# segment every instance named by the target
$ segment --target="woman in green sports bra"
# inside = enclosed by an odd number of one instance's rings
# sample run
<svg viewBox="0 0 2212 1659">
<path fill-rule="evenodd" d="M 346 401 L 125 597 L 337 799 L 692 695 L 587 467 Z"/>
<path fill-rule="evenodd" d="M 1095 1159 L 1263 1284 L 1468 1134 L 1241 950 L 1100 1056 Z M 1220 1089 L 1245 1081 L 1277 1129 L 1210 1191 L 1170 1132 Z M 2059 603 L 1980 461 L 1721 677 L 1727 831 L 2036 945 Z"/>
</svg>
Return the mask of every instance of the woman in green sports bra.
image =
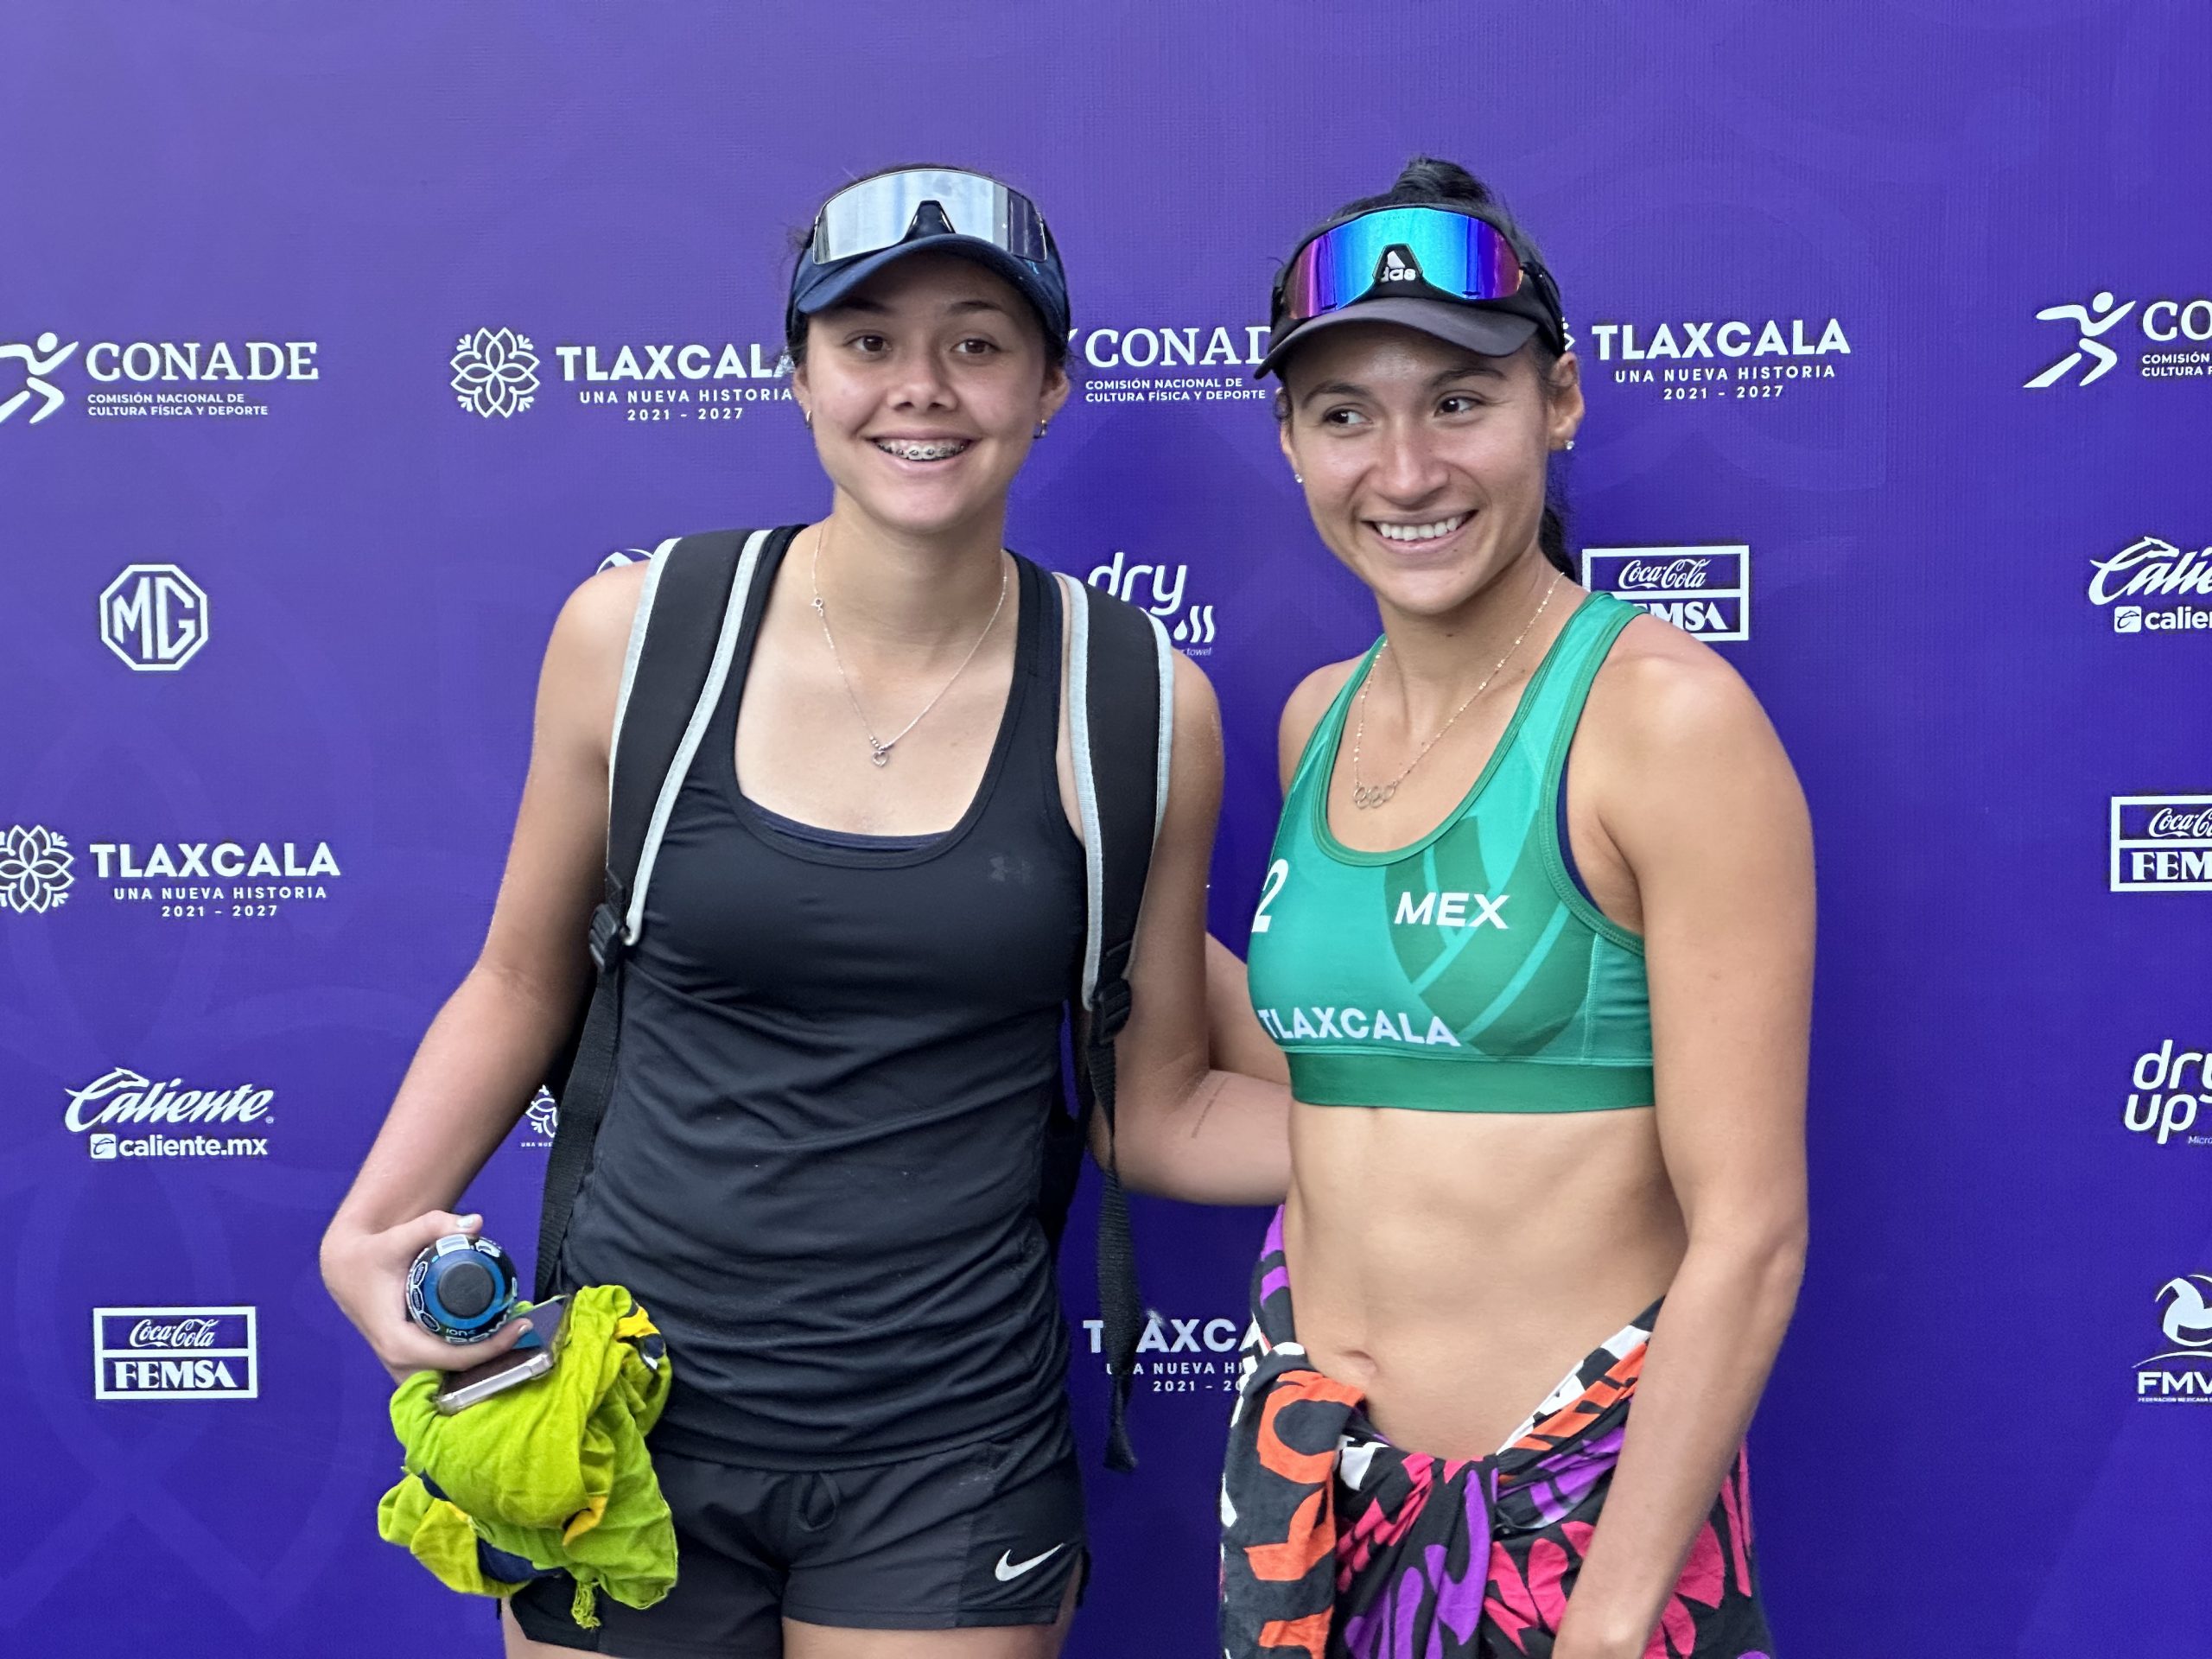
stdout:
<svg viewBox="0 0 2212 1659">
<path fill-rule="evenodd" d="M 1531 241 L 1471 175 L 1421 159 L 1384 195 L 1354 202 L 1300 244 L 1275 287 L 1272 351 L 1282 448 L 1324 543 L 1374 594 L 1383 635 L 1367 653 L 1309 675 L 1281 718 L 1284 811 L 1250 932 L 1249 1018 L 1224 952 L 1217 957 L 1216 1062 L 1292 1084 L 1293 1182 L 1261 1260 L 1224 1478 L 1222 1640 L 1228 1656 L 1764 1659 L 1773 1647 L 1758 1594 L 1742 1440 L 1794 1305 L 1807 1235 L 1802 1121 L 1814 913 L 1810 832 L 1795 776 L 1755 699 L 1721 658 L 1662 621 L 1577 585 L 1548 485 L 1551 455 L 1572 446 L 1585 409 L 1556 287 Z"/>
</svg>

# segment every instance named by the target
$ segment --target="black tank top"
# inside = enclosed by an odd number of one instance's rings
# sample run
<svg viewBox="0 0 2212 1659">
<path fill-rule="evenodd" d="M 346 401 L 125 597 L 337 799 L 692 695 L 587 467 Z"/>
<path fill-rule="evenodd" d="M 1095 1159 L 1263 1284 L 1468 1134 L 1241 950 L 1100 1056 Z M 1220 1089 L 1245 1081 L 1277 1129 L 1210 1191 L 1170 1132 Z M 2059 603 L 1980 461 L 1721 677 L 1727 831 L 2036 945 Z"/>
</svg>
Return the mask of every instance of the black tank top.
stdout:
<svg viewBox="0 0 2212 1659">
<path fill-rule="evenodd" d="M 737 709 L 766 595 L 791 537 L 769 543 L 726 690 L 676 803 L 656 865 L 640 944 L 628 963 L 614 1090 L 563 1256 L 564 1282 L 626 1284 L 660 1325 L 675 1361 L 673 1389 L 652 1442 L 677 1453 L 764 1469 L 817 1468 L 887 1461 L 1020 1431 L 1061 1407 L 1067 1344 L 1039 1204 L 1047 1126 L 1063 1108 L 1059 1039 L 1063 1004 L 1079 968 L 1085 914 L 1083 853 L 1061 807 L 1055 764 L 1059 696 L 1059 609 L 1049 575 L 1021 559 L 1012 683 L 994 748 L 969 810 L 950 831 L 917 840 L 840 836 L 780 820 L 742 795 L 734 765 Z"/>
</svg>

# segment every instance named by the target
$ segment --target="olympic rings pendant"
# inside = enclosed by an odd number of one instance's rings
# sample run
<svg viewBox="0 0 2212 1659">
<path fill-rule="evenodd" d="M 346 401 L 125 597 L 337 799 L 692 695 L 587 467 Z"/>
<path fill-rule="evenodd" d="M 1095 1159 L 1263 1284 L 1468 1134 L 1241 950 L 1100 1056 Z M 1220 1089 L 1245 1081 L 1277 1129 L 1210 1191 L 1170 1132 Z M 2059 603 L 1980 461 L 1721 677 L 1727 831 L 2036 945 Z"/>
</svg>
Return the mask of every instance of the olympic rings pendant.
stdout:
<svg viewBox="0 0 2212 1659">
<path fill-rule="evenodd" d="M 1398 780 L 1385 785 L 1370 786 L 1354 785 L 1352 791 L 1352 801 L 1356 809 L 1367 810 L 1376 808 L 1387 804 L 1394 798 L 1398 787 Z"/>
</svg>

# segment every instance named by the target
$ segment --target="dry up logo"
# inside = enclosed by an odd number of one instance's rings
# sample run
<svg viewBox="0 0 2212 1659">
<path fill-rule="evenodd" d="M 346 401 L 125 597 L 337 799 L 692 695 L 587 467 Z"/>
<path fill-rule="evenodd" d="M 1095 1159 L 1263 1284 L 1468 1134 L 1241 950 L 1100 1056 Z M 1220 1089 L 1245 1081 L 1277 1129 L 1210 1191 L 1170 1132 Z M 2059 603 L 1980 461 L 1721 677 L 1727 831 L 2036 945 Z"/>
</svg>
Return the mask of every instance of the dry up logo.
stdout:
<svg viewBox="0 0 2212 1659">
<path fill-rule="evenodd" d="M 1266 389 L 1250 382 L 1250 372 L 1265 358 L 1270 331 L 1267 326 L 1221 324 L 1077 330 L 1071 334 L 1071 351 L 1090 372 L 1084 380 L 1084 400 L 1092 404 L 1176 404 L 1255 401 L 1268 397 Z"/>
<path fill-rule="evenodd" d="M 2085 302 L 2067 302 L 2047 306 L 2035 313 L 2037 321 L 2056 325 L 2073 338 L 2070 349 L 2023 384 L 2025 390 L 2045 390 L 2063 385 L 2085 388 L 2103 378 L 2117 366 L 2121 356 L 2113 341 L 2133 345 L 2137 337 L 2145 344 L 2136 365 L 2139 378 L 2202 378 L 2212 375 L 2212 351 L 2191 347 L 2212 342 L 2212 298 L 2158 298 L 2146 302 L 2118 300 L 2112 290 L 2103 289 Z M 2134 327 L 2122 327 L 2132 317 Z"/>
<path fill-rule="evenodd" d="M 1770 399 L 1780 397 L 1790 383 L 1836 380 L 1838 359 L 1848 357 L 1853 350 L 1840 320 L 1830 317 L 1824 323 L 1806 319 L 1728 320 L 1656 323 L 1605 322 L 1591 326 L 1599 363 L 1613 365 L 1614 384 L 1657 387 L 1664 402 Z"/>
<path fill-rule="evenodd" d="M 267 1156 L 267 1138 L 260 1135 L 167 1135 L 152 1126 L 220 1128 L 240 1124 L 266 1128 L 274 1091 L 247 1083 L 226 1090 L 187 1090 L 179 1077 L 159 1084 L 130 1068 L 117 1067 L 79 1090 L 68 1092 L 63 1122 L 71 1132 L 86 1135 L 88 1154 L 96 1160 L 169 1157 Z"/>
<path fill-rule="evenodd" d="M 92 391 L 84 397 L 87 416 L 114 418 L 193 417 L 230 418 L 264 416 L 270 409 L 248 391 L 219 390 L 226 385 L 319 380 L 318 341 L 99 340 L 86 346 L 48 330 L 26 341 L 0 343 L 0 424 L 28 410 L 25 425 L 40 425 L 64 408 L 68 395 L 56 378 L 73 361 L 96 386 L 165 387 L 162 390 Z M 20 373 L 9 373 L 5 365 L 21 364 Z"/>
<path fill-rule="evenodd" d="M 188 575 L 175 564 L 135 564 L 126 567 L 100 594 L 101 638 L 108 648 L 136 671 L 156 672 L 179 670 L 200 651 L 208 636 L 208 601 L 207 593 Z"/>
<path fill-rule="evenodd" d="M 1210 656 L 1217 633 L 1213 607 L 1210 604 L 1184 605 L 1188 565 L 1126 564 L 1126 552 L 1117 550 L 1110 562 L 1094 567 L 1086 579 L 1090 585 L 1101 588 L 1163 620 L 1174 643 L 1192 657 Z"/>
<path fill-rule="evenodd" d="M 92 1310 L 96 1400 L 172 1400 L 249 1399 L 258 1397 L 257 1309 L 250 1306 L 96 1308 Z"/>
<path fill-rule="evenodd" d="M 2212 891 L 2212 794 L 2112 797 L 2110 887 L 2113 892 Z"/>
<path fill-rule="evenodd" d="M 2212 1135 L 2189 1134 L 2209 1094 L 2212 1094 L 2212 1073 L 2207 1073 L 2208 1056 L 2204 1052 L 2183 1050 L 2177 1053 L 2174 1041 L 2170 1038 L 2139 1058 L 2130 1075 L 2132 1087 L 2123 1108 L 2123 1122 L 2129 1130 L 2142 1134 L 2155 1133 L 2157 1144 L 2163 1146 L 2177 1135 L 2192 1146 L 2212 1145 Z"/>
<path fill-rule="evenodd" d="M 2189 602 L 2193 599 L 2212 600 L 2212 548 L 2188 550 L 2157 537 L 2145 534 L 2107 559 L 2094 560 L 2087 594 L 2094 604 L 2109 608 L 2115 633 L 2161 632 L 2212 629 L 2212 606 Z"/>
<path fill-rule="evenodd" d="M 2166 1349 L 2137 1363 L 2135 1394 L 2139 1403 L 2212 1403 L 2212 1306 L 2208 1306 L 2205 1291 L 2212 1287 L 2212 1275 L 2191 1274 L 2167 1281 L 2156 1293 L 2155 1302 L 2160 1309 L 2159 1326 Z"/>
<path fill-rule="evenodd" d="M 1591 589 L 1608 592 L 1707 641 L 1740 641 L 1750 638 L 1750 548 L 1744 543 L 1700 546 L 1585 549 L 1581 559 L 1581 582 Z"/>
<path fill-rule="evenodd" d="M 779 345 L 668 341 L 613 345 L 560 344 L 550 348 L 563 387 L 572 388 L 577 405 L 619 410 L 625 423 L 735 422 L 752 403 L 792 401 L 788 386 L 779 385 L 791 371 Z M 461 336 L 450 361 L 451 385 L 462 409 L 487 419 L 511 417 L 533 409 L 542 388 L 541 372 L 550 367 L 531 337 L 512 327 L 482 327 Z"/>
</svg>

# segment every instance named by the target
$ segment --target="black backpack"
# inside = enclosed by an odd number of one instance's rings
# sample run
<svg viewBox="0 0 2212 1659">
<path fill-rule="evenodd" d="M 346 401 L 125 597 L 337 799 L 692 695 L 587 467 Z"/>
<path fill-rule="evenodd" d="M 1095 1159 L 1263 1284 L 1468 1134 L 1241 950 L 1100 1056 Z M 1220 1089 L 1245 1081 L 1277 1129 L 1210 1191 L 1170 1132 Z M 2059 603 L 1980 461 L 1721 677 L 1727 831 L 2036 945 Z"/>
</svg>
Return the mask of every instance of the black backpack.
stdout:
<svg viewBox="0 0 2212 1659">
<path fill-rule="evenodd" d="M 1091 1111 L 1103 1114 L 1108 1142 L 1096 1249 L 1103 1344 L 1111 1368 L 1107 1462 L 1117 1470 L 1135 1467 L 1125 1423 L 1127 1393 L 1142 1324 L 1126 1200 L 1111 1148 L 1115 1121 L 1115 1038 L 1129 1016 L 1128 963 L 1149 861 L 1165 804 L 1173 747 L 1173 654 L 1164 629 L 1149 613 L 1061 575 L 1070 635 L 1069 726 L 1086 864 L 1087 931 L 1080 980 L 1069 1001 L 1090 1017 L 1075 1058 L 1079 1114 L 1054 1113 L 1039 1207 L 1056 1249 L 1079 1174 Z M 639 938 L 654 862 L 677 794 L 726 683 L 741 632 L 766 600 L 753 579 L 772 534 L 790 538 L 797 531 L 719 531 L 669 539 L 654 552 L 630 637 L 617 705 L 604 896 L 592 915 L 588 945 L 598 971 L 591 997 L 548 1082 L 560 1109 L 546 1175 L 537 1258 L 537 1297 L 556 1294 L 558 1262 L 575 1198 L 588 1173 L 614 1073 L 626 958 Z"/>
</svg>

